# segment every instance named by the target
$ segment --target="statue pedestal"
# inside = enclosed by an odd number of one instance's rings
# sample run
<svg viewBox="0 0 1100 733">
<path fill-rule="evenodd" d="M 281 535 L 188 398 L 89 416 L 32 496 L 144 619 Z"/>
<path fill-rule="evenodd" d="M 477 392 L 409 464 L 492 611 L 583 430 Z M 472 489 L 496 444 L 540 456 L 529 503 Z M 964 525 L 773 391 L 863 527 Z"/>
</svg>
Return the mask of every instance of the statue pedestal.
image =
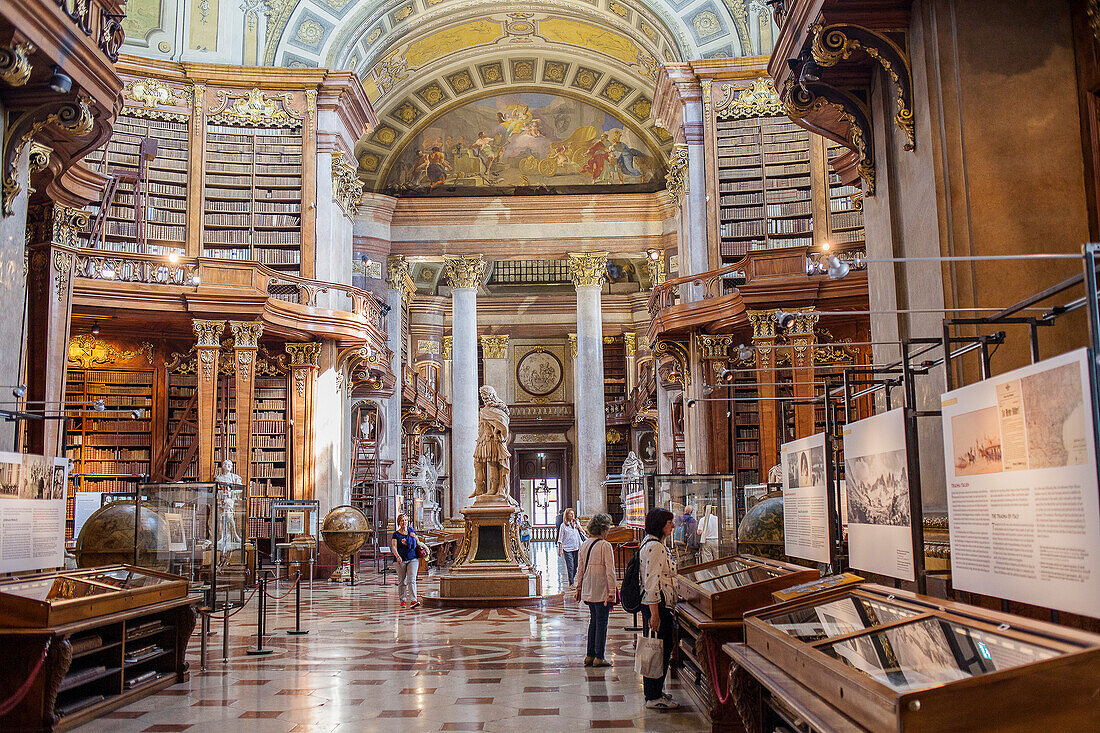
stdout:
<svg viewBox="0 0 1100 733">
<path fill-rule="evenodd" d="M 522 514 L 520 508 L 502 496 L 481 496 L 462 513 L 465 517 L 465 531 L 463 541 L 456 560 L 449 572 L 440 579 L 439 599 L 494 599 L 538 597 L 542 591 L 541 574 L 534 568 L 519 539 L 519 526 Z"/>
</svg>

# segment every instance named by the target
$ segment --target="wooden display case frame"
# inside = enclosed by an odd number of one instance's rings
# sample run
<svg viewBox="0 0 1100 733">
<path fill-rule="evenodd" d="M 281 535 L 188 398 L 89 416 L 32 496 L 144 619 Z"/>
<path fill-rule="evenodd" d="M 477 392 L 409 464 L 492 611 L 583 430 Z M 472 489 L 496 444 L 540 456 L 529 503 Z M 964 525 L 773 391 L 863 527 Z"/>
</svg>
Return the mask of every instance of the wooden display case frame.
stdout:
<svg viewBox="0 0 1100 733">
<path fill-rule="evenodd" d="M 684 601 L 694 606 L 712 620 L 739 620 L 750 611 L 773 604 L 772 593 L 786 588 L 819 579 L 820 575 L 818 570 L 784 562 L 748 555 L 739 554 L 680 568 L 675 578 L 677 592 Z M 779 577 L 771 578 L 740 587 L 713 592 L 686 578 L 685 574 L 720 566 L 736 560 L 750 567 L 760 567 L 782 573 Z"/>
<path fill-rule="evenodd" d="M 0 584 L 0 626 L 19 628 L 42 628 L 74 623 L 97 617 L 121 612 L 147 605 L 183 598 L 188 593 L 188 582 L 183 578 L 154 570 L 128 565 L 112 565 L 102 567 L 52 572 L 13 578 Z M 73 579 L 104 590 L 102 594 L 79 598 L 50 601 L 41 601 L 5 593 L 5 586 L 33 580 L 47 580 L 59 578 Z M 90 576 L 114 570 L 135 572 L 159 578 L 165 582 L 149 587 L 122 589 L 93 580 Z"/>
<path fill-rule="evenodd" d="M 759 661 L 758 670 L 767 670 L 766 678 L 783 677 L 764 682 L 774 695 L 779 688 L 808 691 L 822 703 L 813 706 L 838 713 L 870 731 L 905 731 L 909 733 L 961 733 L 968 731 L 1100 730 L 1100 705 L 1095 704 L 1095 692 L 1100 686 L 1100 636 L 1048 623 L 871 584 L 838 588 L 769 607 L 745 619 L 745 649 L 729 649 L 736 662 Z M 819 647 L 873 632 L 869 629 L 806 643 L 764 622 L 763 617 L 817 605 L 850 595 L 914 611 L 917 615 L 872 627 L 875 632 L 931 618 L 954 622 L 977 630 L 1035 644 L 1060 652 L 1057 657 L 901 693 L 820 651 Z M 794 705 L 798 700 L 780 699 Z"/>
</svg>

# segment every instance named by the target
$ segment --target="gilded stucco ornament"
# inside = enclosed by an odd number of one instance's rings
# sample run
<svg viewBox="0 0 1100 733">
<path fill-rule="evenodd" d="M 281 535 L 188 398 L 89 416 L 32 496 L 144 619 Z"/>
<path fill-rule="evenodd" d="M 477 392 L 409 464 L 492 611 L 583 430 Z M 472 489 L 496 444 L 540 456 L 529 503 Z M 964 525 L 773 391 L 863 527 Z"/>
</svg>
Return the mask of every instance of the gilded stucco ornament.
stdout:
<svg viewBox="0 0 1100 733">
<path fill-rule="evenodd" d="M 321 347 L 321 343 L 309 342 L 297 343 L 289 342 L 284 344 L 288 355 L 289 353 L 291 367 L 318 367 L 318 359 Z"/>
<path fill-rule="evenodd" d="M 665 280 L 666 267 L 665 266 L 666 258 L 663 250 L 655 249 L 647 250 L 647 256 L 645 262 L 646 271 L 650 281 L 650 288 L 651 290 L 661 285 Z"/>
<path fill-rule="evenodd" d="M 732 344 L 733 336 L 718 336 L 703 334 L 697 335 L 697 342 L 704 359 L 726 359 L 728 355 L 728 349 Z"/>
<path fill-rule="evenodd" d="M 755 117 L 780 116 L 785 115 L 785 107 L 770 78 L 757 78 L 750 87 L 738 90 L 729 84 L 723 84 L 721 88 L 725 101 L 715 105 L 715 114 L 718 119 L 738 119 Z"/>
<path fill-rule="evenodd" d="M 28 58 L 37 50 L 34 44 L 28 41 L 20 41 L 5 48 L 0 46 L 0 78 L 10 86 L 15 87 L 23 86 L 29 80 L 32 68 Z"/>
<path fill-rule="evenodd" d="M 452 358 L 452 350 L 453 336 L 444 336 L 442 342 L 441 359 L 448 360 Z"/>
<path fill-rule="evenodd" d="M 568 340 L 571 356 L 575 360 L 577 356 L 577 333 L 568 333 Z"/>
<path fill-rule="evenodd" d="M 229 321 L 229 326 L 234 338 L 234 348 L 255 349 L 258 347 L 258 340 L 263 332 L 263 326 L 262 322 L 256 321 Z"/>
<path fill-rule="evenodd" d="M 185 94 L 179 94 L 159 80 L 151 78 L 132 80 L 124 86 L 123 95 L 149 109 L 155 109 L 162 105 L 173 105 L 180 101 L 187 102 L 190 98 Z"/>
<path fill-rule="evenodd" d="M 445 266 L 448 279 L 453 289 L 479 288 L 485 277 L 485 269 L 486 263 L 481 254 L 473 255 L 451 255 L 445 256 Z"/>
<path fill-rule="evenodd" d="M 568 253 L 569 260 L 570 276 L 575 287 L 600 286 L 606 277 L 608 252 L 582 252 L 580 253 Z"/>
<path fill-rule="evenodd" d="M 349 162 L 346 155 L 341 151 L 335 151 L 332 155 L 332 180 L 333 198 L 339 205 L 346 215 L 353 218 L 358 213 L 359 205 L 363 195 L 363 183 L 357 176 L 356 167 Z"/>
<path fill-rule="evenodd" d="M 675 205 L 679 206 L 684 195 L 688 190 L 687 176 L 688 168 L 688 148 L 686 144 L 678 143 L 673 146 L 669 159 L 666 175 L 666 193 Z"/>
<path fill-rule="evenodd" d="M 196 337 L 196 347 L 206 349 L 220 349 L 220 337 L 226 325 L 226 321 L 197 319 L 193 319 L 192 323 L 194 332 Z"/>
<path fill-rule="evenodd" d="M 636 354 L 636 332 L 623 332 L 623 337 L 624 347 L 627 358 L 634 358 Z"/>
<path fill-rule="evenodd" d="M 278 102 L 268 98 L 265 92 L 255 88 L 248 91 L 244 96 L 233 98 L 224 90 L 218 90 L 216 94 L 218 101 L 209 111 L 210 121 L 216 123 L 222 122 L 250 124 L 260 126 L 299 126 L 302 116 L 296 113 L 292 106 L 293 94 L 285 93 L 277 97 Z"/>
<path fill-rule="evenodd" d="M 32 140 L 30 144 L 29 159 L 29 167 L 32 174 L 45 170 L 49 165 L 50 158 L 54 150 L 48 146 Z"/>
<path fill-rule="evenodd" d="M 55 102 L 43 105 L 16 120 L 10 128 L 4 141 L 4 176 L 2 188 L 2 207 L 3 217 L 14 214 L 14 199 L 22 192 L 22 187 L 18 182 L 18 161 L 24 149 L 48 124 L 75 137 L 84 137 L 92 132 L 94 124 L 94 115 L 89 97 L 82 95 L 74 102 L 65 102 L 58 106 Z M 50 109 L 54 111 L 35 121 L 29 127 L 23 128 L 24 122 L 40 116 Z"/>
<path fill-rule="evenodd" d="M 153 365 L 153 345 L 148 342 L 141 342 L 136 349 L 118 349 L 114 344 L 103 341 L 90 334 L 84 334 L 71 339 L 68 347 L 67 360 L 73 365 L 82 369 L 88 369 L 98 365 L 113 364 L 132 360 L 140 356 L 144 356 L 146 364 Z"/>
</svg>

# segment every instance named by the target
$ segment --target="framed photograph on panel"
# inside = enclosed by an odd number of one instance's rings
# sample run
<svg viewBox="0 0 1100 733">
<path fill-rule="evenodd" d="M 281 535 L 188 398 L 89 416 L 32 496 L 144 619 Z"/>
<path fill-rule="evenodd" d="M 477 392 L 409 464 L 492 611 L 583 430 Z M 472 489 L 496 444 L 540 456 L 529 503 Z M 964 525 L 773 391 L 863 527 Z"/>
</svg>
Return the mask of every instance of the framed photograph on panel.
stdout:
<svg viewBox="0 0 1100 733">
<path fill-rule="evenodd" d="M 829 520 L 825 462 L 825 433 L 820 433 L 809 437 L 783 444 L 781 448 L 781 458 L 783 478 L 784 553 L 790 556 L 825 563 L 830 563 Z"/>
</svg>

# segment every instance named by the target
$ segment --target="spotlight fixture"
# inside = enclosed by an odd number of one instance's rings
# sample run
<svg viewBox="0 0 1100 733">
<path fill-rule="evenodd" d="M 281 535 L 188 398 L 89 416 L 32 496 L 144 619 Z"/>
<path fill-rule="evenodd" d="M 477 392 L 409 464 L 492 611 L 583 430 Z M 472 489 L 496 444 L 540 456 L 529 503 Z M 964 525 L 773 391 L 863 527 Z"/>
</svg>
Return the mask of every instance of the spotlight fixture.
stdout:
<svg viewBox="0 0 1100 733">
<path fill-rule="evenodd" d="M 736 377 L 735 372 L 730 369 L 726 368 L 721 370 L 718 376 L 720 383 L 728 385 L 733 383 Z"/>
<path fill-rule="evenodd" d="M 783 329 L 788 328 L 793 322 L 795 318 L 795 314 L 779 310 L 775 314 L 775 319 L 778 326 Z"/>
<path fill-rule="evenodd" d="M 688 400 L 687 399 L 686 406 L 688 409 L 693 408 L 697 404 L 697 400 L 693 398 Z"/>
<path fill-rule="evenodd" d="M 831 248 L 831 243 L 828 241 L 824 241 L 821 245 L 822 252 L 823 251 L 828 252 Z"/>
<path fill-rule="evenodd" d="M 850 271 L 850 267 L 848 263 L 842 260 L 835 255 L 831 255 L 826 259 L 827 267 L 827 273 L 830 278 L 836 280 L 842 279 L 848 275 Z"/>
<path fill-rule="evenodd" d="M 92 406 L 94 411 L 104 411 L 106 408 L 105 399 L 98 399 L 94 401 Z"/>
<path fill-rule="evenodd" d="M 93 335 L 97 335 L 100 333 L 100 329 L 98 323 L 98 321 L 94 321 L 93 326 L 91 330 L 91 334 Z"/>
<path fill-rule="evenodd" d="M 648 256 L 650 260 L 656 261 L 660 259 L 660 251 L 656 249 L 652 249 L 647 251 Z"/>
<path fill-rule="evenodd" d="M 49 88 L 56 93 L 61 94 L 67 93 L 71 90 L 72 84 L 72 79 L 68 75 L 64 73 L 56 65 L 51 68 L 53 72 L 48 82 Z"/>
<path fill-rule="evenodd" d="M 198 286 L 201 282 L 200 274 L 196 273 L 192 276 L 191 281 L 194 286 Z"/>
<path fill-rule="evenodd" d="M 27 388 L 25 384 L 21 384 L 16 386 L 12 389 L 12 395 L 18 399 L 23 397 L 26 392 Z"/>
<path fill-rule="evenodd" d="M 799 76 L 799 83 L 803 86 L 808 83 L 813 83 L 821 81 L 820 72 L 821 74 L 821 68 L 818 63 L 812 60 L 807 60 L 802 66 Z"/>
<path fill-rule="evenodd" d="M 168 261 L 172 264 L 178 263 L 179 259 L 179 253 L 173 251 L 173 252 L 169 253 L 168 257 Z"/>
<path fill-rule="evenodd" d="M 745 344 L 742 344 L 737 347 L 737 354 L 739 359 L 743 361 L 749 361 L 753 356 L 753 348 Z"/>
<path fill-rule="evenodd" d="M 100 272 L 102 279 L 114 280 L 116 273 L 112 265 L 105 263 L 102 267 Z"/>
<path fill-rule="evenodd" d="M 132 410 L 130 414 L 136 420 L 140 419 L 144 416 L 145 412 L 144 408 L 137 408 Z"/>
</svg>

